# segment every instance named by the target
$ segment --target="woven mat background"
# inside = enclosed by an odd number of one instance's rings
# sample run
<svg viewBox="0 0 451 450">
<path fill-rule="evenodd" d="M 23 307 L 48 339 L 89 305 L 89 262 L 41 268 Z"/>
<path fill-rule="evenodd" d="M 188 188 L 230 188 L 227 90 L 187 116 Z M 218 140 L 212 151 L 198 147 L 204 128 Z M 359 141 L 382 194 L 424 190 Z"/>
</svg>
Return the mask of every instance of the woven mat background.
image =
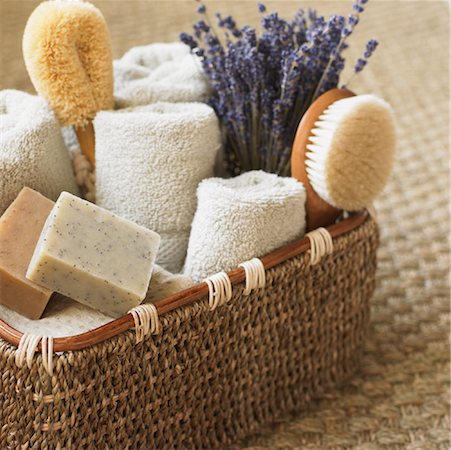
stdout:
<svg viewBox="0 0 451 450">
<path fill-rule="evenodd" d="M 335 390 L 316 402 L 309 410 L 269 428 L 239 446 L 247 448 L 275 448 L 442 449 L 449 448 L 449 277 L 448 163 L 449 129 L 449 8 L 445 2 L 373 1 L 368 6 L 349 52 L 351 61 L 358 56 L 367 38 L 377 37 L 381 44 L 365 72 L 351 85 L 355 91 L 376 93 L 390 101 L 396 110 L 399 123 L 399 148 L 396 167 L 390 183 L 377 204 L 382 236 L 379 258 L 378 287 L 372 303 L 372 325 L 361 370 L 346 386 Z M 103 11 L 110 26 L 115 56 L 120 56 L 128 47 L 152 42 L 176 40 L 179 32 L 188 29 L 195 16 L 196 4 L 192 1 L 110 1 L 94 1 Z M 0 0 L 1 87 L 31 90 L 21 57 L 21 36 L 26 19 L 38 2 L 21 0 L 10 1 Z M 258 21 L 254 0 L 210 2 L 210 8 L 232 13 L 241 23 Z M 325 13 L 349 11 L 349 2 L 301 2 L 304 7 L 315 6 Z M 267 2 L 268 7 L 290 14 L 300 6 L 300 2 Z"/>
</svg>

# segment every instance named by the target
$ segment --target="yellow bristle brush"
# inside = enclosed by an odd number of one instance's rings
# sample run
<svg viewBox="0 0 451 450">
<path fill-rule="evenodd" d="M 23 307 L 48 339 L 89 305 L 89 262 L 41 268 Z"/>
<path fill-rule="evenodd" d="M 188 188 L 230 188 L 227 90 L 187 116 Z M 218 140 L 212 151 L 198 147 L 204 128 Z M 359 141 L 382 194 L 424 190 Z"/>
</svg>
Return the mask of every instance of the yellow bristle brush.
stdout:
<svg viewBox="0 0 451 450">
<path fill-rule="evenodd" d="M 83 152 L 94 166 L 94 133 L 92 121 L 97 111 L 113 108 L 113 71 L 111 45 L 107 25 L 101 12 L 93 5 L 85 1 L 62 0 L 54 0 L 41 3 L 33 12 L 27 22 L 23 37 L 23 51 L 25 63 L 32 82 L 37 92 L 48 101 L 63 126 L 73 125 Z"/>
<path fill-rule="evenodd" d="M 292 176 L 303 182 L 307 193 L 306 210 L 308 231 L 323 226 L 327 226 L 335 222 L 342 210 L 355 211 L 370 205 L 383 189 L 391 172 L 394 156 L 396 138 L 394 114 L 388 103 L 373 95 L 356 95 L 345 89 L 333 89 L 320 96 L 310 107 L 303 117 L 297 131 L 293 146 L 291 165 Z"/>
</svg>

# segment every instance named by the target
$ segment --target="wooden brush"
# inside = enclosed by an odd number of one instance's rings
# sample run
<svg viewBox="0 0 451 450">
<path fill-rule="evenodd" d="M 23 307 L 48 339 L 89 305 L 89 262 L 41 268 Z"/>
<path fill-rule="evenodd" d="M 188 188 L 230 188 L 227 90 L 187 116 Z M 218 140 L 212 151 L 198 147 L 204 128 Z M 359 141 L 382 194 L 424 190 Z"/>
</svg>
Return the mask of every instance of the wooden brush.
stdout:
<svg viewBox="0 0 451 450">
<path fill-rule="evenodd" d="M 345 89 L 333 89 L 320 96 L 310 107 L 300 122 L 293 145 L 291 164 L 292 176 L 304 183 L 307 193 L 306 210 L 308 231 L 334 223 L 343 210 L 352 211 L 361 209 L 371 204 L 384 187 L 391 171 L 395 147 L 395 124 L 392 109 L 386 102 L 373 95 L 356 96 L 352 92 Z"/>
<path fill-rule="evenodd" d="M 107 25 L 101 12 L 93 5 L 83 1 L 57 0 L 55 1 L 46 1 L 38 5 L 29 18 L 23 36 L 23 51 L 25 63 L 32 82 L 38 94 L 45 98 L 54 111 L 63 126 L 73 125 L 83 152 L 94 166 L 94 130 L 91 122 L 98 110 L 113 108 L 113 71 L 111 45 Z"/>
</svg>

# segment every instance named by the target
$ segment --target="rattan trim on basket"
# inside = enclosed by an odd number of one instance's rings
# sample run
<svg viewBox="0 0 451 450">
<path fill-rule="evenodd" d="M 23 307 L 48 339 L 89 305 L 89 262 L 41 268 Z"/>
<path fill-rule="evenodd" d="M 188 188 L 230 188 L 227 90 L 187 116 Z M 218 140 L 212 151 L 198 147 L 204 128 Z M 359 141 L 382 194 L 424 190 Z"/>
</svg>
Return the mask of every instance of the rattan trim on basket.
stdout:
<svg viewBox="0 0 451 450">
<path fill-rule="evenodd" d="M 232 297 L 233 288 L 229 277 L 226 272 L 221 271 L 203 280 L 207 283 L 209 291 L 209 297 L 208 299 L 210 308 L 212 311 L 219 306 L 224 304 L 228 302 Z"/>
<path fill-rule="evenodd" d="M 53 339 L 53 352 L 59 352 L 79 350 L 98 344 L 135 327 L 135 322 L 131 313 L 129 313 L 100 327 L 78 335 L 58 338 Z M 209 287 L 205 281 L 164 299 L 154 303 L 159 316 L 209 296 Z M 271 268 L 310 249 L 310 240 L 307 236 L 297 241 L 280 248 L 269 254 L 260 258 L 266 270 Z M 327 230 L 332 238 L 335 238 L 352 231 L 361 225 L 367 220 L 369 215 L 367 210 L 363 210 L 336 224 L 329 226 Z M 22 339 L 23 333 L 19 331 L 0 319 L 0 338 L 17 347 Z M 239 267 L 227 273 L 232 286 L 245 281 L 245 268 Z M 42 352 L 40 343 L 36 351 Z"/>
<path fill-rule="evenodd" d="M 238 266 L 241 267 L 245 270 L 245 275 L 246 279 L 245 288 L 242 294 L 246 296 L 256 289 L 263 289 L 266 284 L 266 273 L 265 268 L 262 262 L 259 258 L 254 258 L 250 260 L 242 263 Z"/>
<path fill-rule="evenodd" d="M 320 227 L 306 234 L 306 236 L 310 242 L 310 250 L 311 254 L 310 263 L 311 265 L 315 265 L 320 262 L 324 255 L 328 255 L 333 253 L 333 241 L 332 237 L 328 231 L 324 227 Z"/>
</svg>

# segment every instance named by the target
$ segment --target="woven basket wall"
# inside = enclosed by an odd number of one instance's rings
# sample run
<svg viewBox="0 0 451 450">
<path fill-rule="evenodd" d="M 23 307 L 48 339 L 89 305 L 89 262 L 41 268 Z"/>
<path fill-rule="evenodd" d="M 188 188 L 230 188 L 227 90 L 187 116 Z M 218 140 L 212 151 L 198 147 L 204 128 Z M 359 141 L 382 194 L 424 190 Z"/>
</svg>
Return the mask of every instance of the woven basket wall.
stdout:
<svg viewBox="0 0 451 450">
<path fill-rule="evenodd" d="M 215 448 L 227 445 L 258 430 L 261 426 L 294 411 L 300 411 L 327 388 L 348 378 L 356 369 L 369 322 L 369 300 L 374 288 L 378 235 L 376 223 L 369 217 L 361 226 L 334 240 L 334 252 L 312 267 L 309 263 L 309 254 L 305 252 L 267 271 L 267 286 L 247 296 L 242 295 L 244 284 L 235 286 L 231 302 L 211 311 L 206 298 L 191 305 L 179 308 L 161 317 L 163 334 L 148 337 L 137 345 L 133 330 L 87 349 L 55 355 L 54 377 L 49 376 L 39 363 L 19 369 L 14 363 L 16 348 L 0 339 L 0 448 L 87 448 L 92 449 Z"/>
</svg>

